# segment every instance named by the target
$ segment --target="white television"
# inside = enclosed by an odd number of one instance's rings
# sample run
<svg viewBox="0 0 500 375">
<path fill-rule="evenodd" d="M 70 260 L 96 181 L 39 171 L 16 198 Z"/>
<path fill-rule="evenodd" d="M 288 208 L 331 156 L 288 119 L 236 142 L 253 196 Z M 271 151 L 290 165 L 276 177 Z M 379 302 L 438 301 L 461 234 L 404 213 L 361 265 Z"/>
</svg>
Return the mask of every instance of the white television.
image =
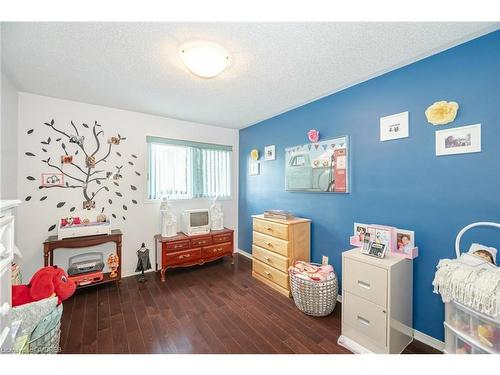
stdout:
<svg viewBox="0 0 500 375">
<path fill-rule="evenodd" d="M 182 217 L 182 232 L 189 236 L 202 234 L 206 234 L 210 233 L 210 220 L 209 209 L 194 209 L 190 210 L 184 210 Z"/>
</svg>

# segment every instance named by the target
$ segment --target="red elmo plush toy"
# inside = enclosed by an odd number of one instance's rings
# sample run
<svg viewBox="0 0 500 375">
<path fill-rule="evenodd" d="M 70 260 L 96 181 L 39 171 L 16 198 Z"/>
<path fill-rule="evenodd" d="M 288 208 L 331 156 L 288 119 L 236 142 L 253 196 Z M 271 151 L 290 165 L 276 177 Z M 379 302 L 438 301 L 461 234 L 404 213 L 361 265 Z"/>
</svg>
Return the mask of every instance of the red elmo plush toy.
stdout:
<svg viewBox="0 0 500 375">
<path fill-rule="evenodd" d="M 12 302 L 14 307 L 46 298 L 50 297 L 54 295 L 58 297 L 58 304 L 67 299 L 75 292 L 76 284 L 69 278 L 64 270 L 55 266 L 48 266 L 37 271 L 33 276 L 28 285 L 16 285 L 12 286 Z"/>
</svg>

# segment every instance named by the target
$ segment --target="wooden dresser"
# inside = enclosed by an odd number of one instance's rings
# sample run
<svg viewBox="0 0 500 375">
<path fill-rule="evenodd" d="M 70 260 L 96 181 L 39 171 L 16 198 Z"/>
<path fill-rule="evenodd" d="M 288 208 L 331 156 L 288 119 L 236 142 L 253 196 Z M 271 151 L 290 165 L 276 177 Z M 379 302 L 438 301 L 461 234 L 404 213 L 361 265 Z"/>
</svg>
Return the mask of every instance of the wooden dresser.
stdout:
<svg viewBox="0 0 500 375">
<path fill-rule="evenodd" d="M 199 265 L 227 256 L 233 257 L 233 230 L 225 228 L 223 230 L 213 231 L 207 234 L 188 236 L 180 232 L 174 237 L 162 237 L 159 235 L 155 235 L 155 254 L 158 254 L 158 244 L 160 244 L 161 258 L 161 270 L 160 268 L 161 281 L 165 281 L 165 273 L 168 268 L 183 267 Z"/>
<path fill-rule="evenodd" d="M 413 265 L 412 260 L 389 254 L 381 259 L 362 254 L 359 249 L 353 249 L 342 253 L 342 335 L 339 339 L 339 344 L 351 348 L 359 345 L 371 352 L 384 354 L 401 353 L 404 349 L 413 339 L 412 316 Z"/>
<path fill-rule="evenodd" d="M 262 215 L 253 215 L 253 237 L 252 252 L 253 256 L 252 273 L 253 276 L 286 296 L 290 297 L 290 289 L 288 271 L 288 267 L 292 264 L 294 260 L 299 260 L 310 261 L 310 219 L 296 218 L 286 221 L 266 218 Z"/>
</svg>

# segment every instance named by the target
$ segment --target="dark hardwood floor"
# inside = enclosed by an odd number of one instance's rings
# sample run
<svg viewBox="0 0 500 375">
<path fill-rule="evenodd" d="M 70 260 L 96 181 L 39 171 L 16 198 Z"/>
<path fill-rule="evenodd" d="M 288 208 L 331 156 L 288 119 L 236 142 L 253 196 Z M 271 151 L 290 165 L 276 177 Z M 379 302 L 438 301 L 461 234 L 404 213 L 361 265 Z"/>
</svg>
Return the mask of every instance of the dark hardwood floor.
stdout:
<svg viewBox="0 0 500 375">
<path fill-rule="evenodd" d="M 288 299 L 251 277 L 251 261 L 236 254 L 234 267 L 227 259 L 197 267 L 167 271 L 167 282 L 161 283 L 155 273 L 147 274 L 148 281 L 141 285 L 135 277 L 123 278 L 121 282 L 80 290 L 69 300 L 64 302 L 64 311 L 62 319 L 61 347 L 63 353 L 338 353 L 345 354 L 350 352 L 336 344 L 340 331 L 340 303 L 329 317 L 315 318 L 301 313 L 295 306 L 292 299 Z M 413 342 L 404 353 L 437 353 L 437 351 L 419 342 Z"/>
</svg>

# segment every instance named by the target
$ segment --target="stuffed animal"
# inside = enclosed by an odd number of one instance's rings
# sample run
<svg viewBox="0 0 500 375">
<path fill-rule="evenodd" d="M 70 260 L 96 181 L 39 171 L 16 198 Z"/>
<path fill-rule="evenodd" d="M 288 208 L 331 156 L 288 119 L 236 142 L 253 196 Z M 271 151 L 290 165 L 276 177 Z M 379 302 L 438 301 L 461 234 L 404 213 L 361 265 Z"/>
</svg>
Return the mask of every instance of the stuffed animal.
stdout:
<svg viewBox="0 0 500 375">
<path fill-rule="evenodd" d="M 12 306 L 17 306 L 51 297 L 53 295 L 58 296 L 58 304 L 72 296 L 76 289 L 76 284 L 71 280 L 63 269 L 56 266 L 50 266 L 39 269 L 33 276 L 28 285 L 12 285 Z"/>
</svg>

